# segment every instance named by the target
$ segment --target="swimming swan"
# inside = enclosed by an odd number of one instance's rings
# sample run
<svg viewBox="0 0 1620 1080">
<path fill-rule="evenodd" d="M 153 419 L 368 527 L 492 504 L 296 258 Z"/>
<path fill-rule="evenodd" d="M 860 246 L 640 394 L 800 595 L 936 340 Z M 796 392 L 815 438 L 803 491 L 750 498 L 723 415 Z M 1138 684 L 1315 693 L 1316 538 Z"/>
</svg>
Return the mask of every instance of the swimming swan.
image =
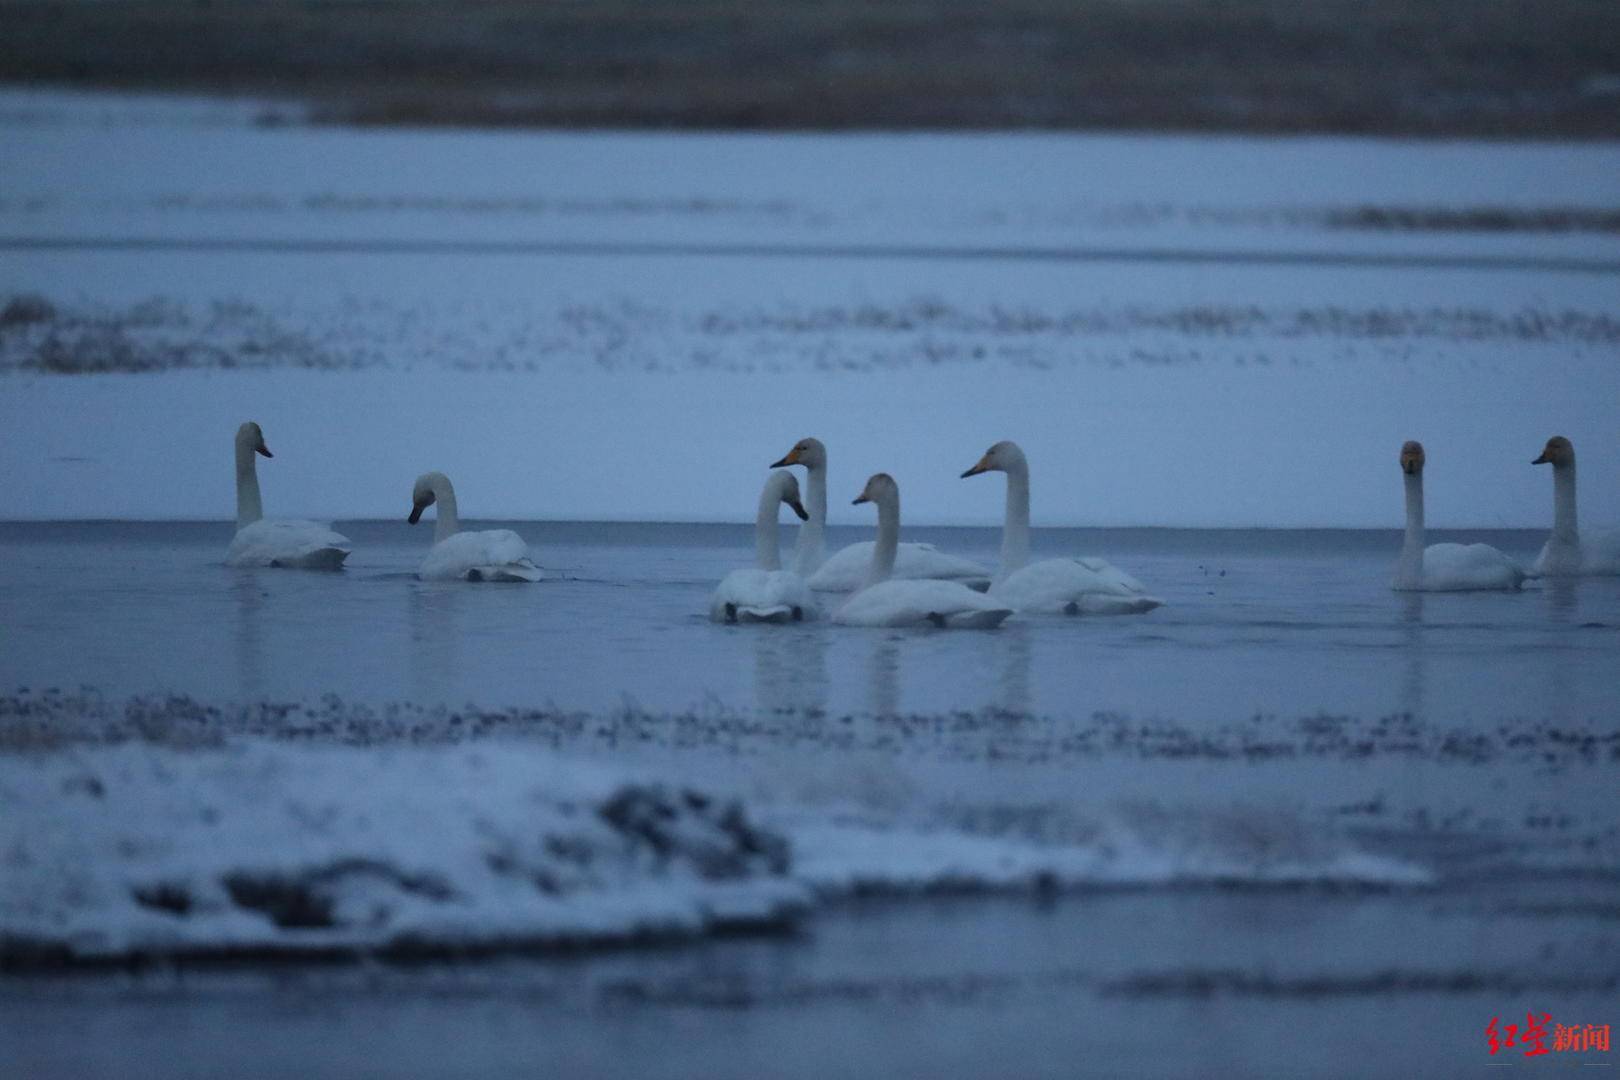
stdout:
<svg viewBox="0 0 1620 1080">
<path fill-rule="evenodd" d="M 327 526 L 304 520 L 264 520 L 259 485 L 257 480 L 255 454 L 271 458 L 258 423 L 250 421 L 240 425 L 235 437 L 235 461 L 237 496 L 237 531 L 228 549 L 227 565 L 242 567 L 258 566 L 331 570 L 339 569 L 351 551 L 351 541 Z"/>
<path fill-rule="evenodd" d="M 1001 441 L 990 448 L 975 465 L 962 473 L 962 479 L 990 471 L 1004 471 L 1007 479 L 1006 507 L 1000 569 L 990 588 L 990 595 L 1022 612 L 1057 614 L 1138 614 L 1162 606 L 1163 601 L 1148 594 L 1140 582 L 1100 558 L 1058 558 L 1029 563 L 1029 467 L 1023 451 L 1012 441 Z"/>
<path fill-rule="evenodd" d="M 1554 480 L 1554 528 L 1530 572 L 1535 576 L 1603 576 L 1620 574 L 1620 532 L 1589 533 L 1583 537 L 1577 527 L 1575 454 L 1570 440 L 1562 436 L 1555 436 L 1548 440 L 1542 453 L 1532 464 L 1552 464 Z"/>
<path fill-rule="evenodd" d="M 853 504 L 875 502 L 878 513 L 878 530 L 868 584 L 849 598 L 833 616 L 834 621 L 847 625 L 873 627 L 896 627 L 931 624 L 937 627 L 993 628 L 1013 613 L 1012 609 L 958 582 L 932 579 L 893 579 L 899 531 L 899 494 L 896 482 L 886 473 L 872 476 Z"/>
<path fill-rule="evenodd" d="M 720 583 L 712 595 L 710 606 L 710 619 L 722 622 L 786 622 L 814 618 L 816 611 L 804 578 L 798 572 L 781 570 L 778 541 L 778 506 L 785 503 L 803 520 L 809 516 L 800 500 L 798 484 L 792 473 L 782 470 L 771 473 L 761 493 L 756 520 L 756 568 L 731 571 Z"/>
<path fill-rule="evenodd" d="M 450 480 L 441 472 L 429 472 L 418 477 L 413 488 L 413 508 L 408 518 L 410 524 L 416 524 L 426 508 L 438 503 L 434 543 L 419 567 L 418 577 L 424 580 L 454 580 L 516 582 L 538 582 L 544 574 L 530 558 L 526 543 L 512 530 L 460 531 L 456 499 Z"/>
<path fill-rule="evenodd" d="M 1470 544 L 1442 543 L 1425 547 L 1424 503 L 1422 478 L 1426 455 L 1420 443 L 1408 440 L 1403 446 L 1399 458 L 1405 481 L 1406 520 L 1405 536 L 1392 587 L 1401 591 L 1515 590 L 1519 588 L 1526 574 L 1514 561 L 1494 547 L 1482 543 Z"/>
<path fill-rule="evenodd" d="M 816 438 L 801 439 L 784 457 L 771 465 L 774 469 L 799 464 L 806 468 L 808 522 L 799 529 L 794 555 L 794 569 L 806 578 L 812 590 L 846 592 L 860 588 L 868 578 L 873 560 L 874 542 L 866 541 L 850 544 L 828 559 L 825 554 L 825 530 L 827 510 L 827 459 L 824 444 Z M 911 542 L 899 544 L 892 576 L 898 579 L 937 579 L 957 581 L 981 590 L 989 586 L 990 576 L 985 568 L 972 561 L 940 552 L 931 544 Z"/>
</svg>

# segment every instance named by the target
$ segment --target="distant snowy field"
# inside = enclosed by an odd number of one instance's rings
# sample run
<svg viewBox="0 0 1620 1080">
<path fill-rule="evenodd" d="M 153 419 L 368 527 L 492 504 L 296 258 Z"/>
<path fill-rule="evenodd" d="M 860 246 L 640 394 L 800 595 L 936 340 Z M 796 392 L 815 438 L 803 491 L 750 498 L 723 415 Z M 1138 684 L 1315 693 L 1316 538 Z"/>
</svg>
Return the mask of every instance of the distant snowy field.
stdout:
<svg viewBox="0 0 1620 1080">
<path fill-rule="evenodd" d="M 835 523 L 865 521 L 845 505 L 873 470 L 897 475 L 910 522 L 993 523 L 1000 494 L 955 479 L 995 439 L 1018 438 L 1035 464 L 1035 517 L 1041 524 L 1384 525 L 1399 523 L 1395 452 L 1410 437 L 1429 447 L 1431 524 L 1535 527 L 1550 518 L 1550 478 L 1527 464 L 1551 433 L 1570 435 L 1581 454 L 1585 519 L 1620 522 L 1620 147 L 1051 135 L 829 136 L 360 132 L 258 124 L 269 106 L 10 92 L 0 96 L 0 421 L 11 518 L 224 518 L 232 512 L 228 441 L 240 419 L 259 419 L 277 456 L 262 473 L 272 514 L 395 517 L 416 472 L 445 469 L 475 518 L 745 520 L 766 465 L 806 433 L 830 445 Z"/>
</svg>

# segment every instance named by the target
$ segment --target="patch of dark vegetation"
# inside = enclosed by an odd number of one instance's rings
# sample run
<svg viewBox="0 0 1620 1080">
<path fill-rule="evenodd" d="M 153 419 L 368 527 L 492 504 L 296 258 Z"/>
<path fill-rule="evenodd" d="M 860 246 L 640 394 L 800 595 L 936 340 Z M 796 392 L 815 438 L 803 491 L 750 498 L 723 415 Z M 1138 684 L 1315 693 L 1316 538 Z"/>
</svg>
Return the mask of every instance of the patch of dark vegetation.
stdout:
<svg viewBox="0 0 1620 1080">
<path fill-rule="evenodd" d="M 1620 209 L 1568 207 L 1414 207 L 1370 205 L 1322 210 L 1319 220 L 1330 228 L 1395 232 L 1569 233 L 1573 232 L 1620 233 Z"/>
<path fill-rule="evenodd" d="M 305 928 L 333 928 L 346 924 L 337 914 L 338 893 L 344 885 L 360 878 L 369 878 L 384 883 L 405 894 L 411 894 L 438 902 L 449 901 L 455 894 L 448 884 L 430 875 L 412 875 L 380 861 L 350 858 L 295 874 L 236 872 L 225 876 L 221 882 L 233 902 L 240 907 L 259 912 L 282 929 Z M 373 921 L 381 921 L 382 913 L 372 910 Z"/>
<path fill-rule="evenodd" d="M 784 876 L 791 866 L 787 839 L 750 823 L 739 801 L 729 801 L 720 806 L 704 794 L 688 789 L 677 792 L 659 785 L 630 785 L 620 790 L 597 810 L 600 817 L 635 846 L 646 846 L 661 863 L 677 859 L 690 864 L 702 878 L 713 880 L 741 879 L 761 872 Z"/>
<path fill-rule="evenodd" d="M 1612 42 L 1620 38 L 1620 11 L 1604 2 L 1327 0 L 1298 4 L 1227 0 L 933 2 L 892 4 L 790 0 L 764 5 L 650 5 L 610 0 L 541 5 L 508 0 L 460 6 L 311 4 L 298 0 L 197 4 L 144 0 L 109 5 L 10 0 L 0 50 L 0 80 L 273 94 L 300 86 L 318 116 L 342 123 L 491 126 L 800 129 L 1088 128 L 1612 138 L 1619 131 Z"/>
<path fill-rule="evenodd" d="M 109 700 L 91 691 L 46 690 L 0 695 L 0 751 L 27 752 L 80 744 L 150 743 L 185 748 L 216 745 L 236 736 L 355 746 L 403 744 L 444 745 L 517 737 L 561 749 L 591 743 L 603 746 L 719 747 L 744 752 L 761 745 L 926 754 L 956 760 L 994 759 L 1035 762 L 1101 757 L 1239 762 L 1408 759 L 1476 766 L 1510 759 L 1550 770 L 1620 763 L 1620 727 L 1604 722 L 1570 725 L 1526 718 L 1461 726 L 1439 725 L 1407 712 L 1369 718 L 1321 712 L 1288 719 L 1260 713 L 1239 721 L 1179 720 L 1104 712 L 1074 718 L 990 708 L 939 713 L 835 714 L 813 709 L 732 710 L 718 703 L 688 711 L 652 711 L 630 706 L 599 712 L 547 707 L 487 708 L 355 703 L 331 694 L 309 701 L 213 705 L 182 695 Z M 657 853 L 687 826 L 699 826 L 727 846 L 771 864 L 777 857 L 770 837 L 755 832 L 733 805 L 708 805 L 700 793 L 630 788 L 606 812 L 608 822 Z"/>
<path fill-rule="evenodd" d="M 0 311 L 0 330 L 8 328 L 53 321 L 56 316 L 55 306 L 46 298 L 33 294 L 24 294 L 11 297 Z"/>
<path fill-rule="evenodd" d="M 1234 969 L 1216 969 L 1137 974 L 1102 984 L 1101 994 L 1137 998 L 1210 998 L 1221 996 L 1315 1000 L 1346 997 L 1425 995 L 1469 995 L 1520 996 L 1532 992 L 1551 994 L 1611 993 L 1620 986 L 1620 974 L 1612 971 L 1587 974 L 1547 975 L 1508 971 L 1435 971 L 1392 969 L 1349 975 L 1281 976 L 1265 972 Z"/>
<path fill-rule="evenodd" d="M 1609 312 L 1540 307 L 1501 311 L 1479 308 L 1265 308 L 1253 305 L 1137 306 L 1049 309 L 1000 305 L 972 308 L 922 296 L 893 303 L 678 311 L 628 301 L 566 306 L 550 311 L 499 309 L 402 310 L 380 303 L 274 315 L 244 302 L 216 302 L 198 310 L 158 298 L 122 310 L 50 308 L 48 317 L 0 328 L 0 372 L 79 374 L 251 369 L 353 370 L 431 366 L 467 371 L 539 372 L 569 365 L 614 371 L 859 372 L 964 364 L 1044 369 L 1081 364 L 1136 366 L 1287 363 L 1304 342 L 1343 344 L 1332 363 L 1352 363 L 1361 344 L 1369 355 L 1407 355 L 1412 346 L 1430 342 L 1620 348 L 1620 318 Z"/>
<path fill-rule="evenodd" d="M 141 906 L 179 916 L 185 916 L 192 910 L 193 900 L 188 889 L 182 885 L 168 882 L 159 882 L 148 885 L 139 885 L 132 887 L 131 891 L 134 898 Z"/>
</svg>

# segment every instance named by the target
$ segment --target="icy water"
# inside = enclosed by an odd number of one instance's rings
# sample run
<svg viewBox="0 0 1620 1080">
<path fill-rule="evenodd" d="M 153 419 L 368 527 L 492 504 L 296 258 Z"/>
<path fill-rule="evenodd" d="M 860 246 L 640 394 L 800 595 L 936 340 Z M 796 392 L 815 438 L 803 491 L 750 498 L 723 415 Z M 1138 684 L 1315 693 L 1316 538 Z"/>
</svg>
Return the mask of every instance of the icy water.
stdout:
<svg viewBox="0 0 1620 1080">
<path fill-rule="evenodd" d="M 53 816 L 107 840 L 113 880 L 191 890 L 188 912 L 63 906 L 55 915 L 90 955 L 196 958 L 131 976 L 49 975 L 28 964 L 0 985 L 10 1052 L 30 1075 L 174 1075 L 174 1052 L 196 1073 L 484 1075 L 513 1068 L 674 1075 L 968 1074 L 1070 1075 L 1076 1063 L 1158 1076 L 1273 1070 L 1336 1076 L 1398 1065 L 1451 1074 L 1482 1064 L 1491 1015 L 1609 1023 L 1620 982 L 1619 580 L 1545 584 L 1514 594 L 1402 596 L 1387 588 L 1396 534 L 1349 531 L 1038 530 L 1036 554 L 1105 553 L 1168 601 L 1147 617 L 1016 620 L 993 632 L 714 626 L 703 613 L 712 583 L 750 556 L 749 530 L 730 526 L 514 522 L 553 577 L 539 586 L 422 584 L 411 573 L 430 537 L 399 522 L 339 522 L 357 549 L 342 574 L 226 569 L 223 523 L 0 525 L 2 729 L 14 746 L 56 745 L 49 769 L 8 770 L 18 863 Z M 525 935 L 460 867 L 432 817 L 468 815 L 478 846 L 501 848 L 507 774 L 532 775 L 533 827 L 547 829 L 637 782 L 737 797 L 754 825 L 787 837 L 793 855 L 784 878 L 746 859 L 718 876 L 755 894 L 719 896 L 702 861 L 683 885 L 681 831 L 671 831 L 673 878 L 633 861 L 619 870 L 637 885 L 569 884 L 604 907 L 582 924 L 549 914 Z M 261 903 L 247 928 L 209 916 L 204 879 L 262 865 L 302 867 L 398 866 L 399 882 L 434 873 L 479 907 L 452 923 L 374 907 L 375 931 L 345 916 L 359 892 L 338 890 L 330 926 L 310 928 Z M 380 967 L 218 965 L 243 945 L 255 954 L 392 957 Z M 993 564 L 996 530 L 918 529 L 912 535 Z M 1481 537 L 1528 559 L 1540 534 L 1506 531 Z M 131 816 L 108 827 L 73 807 L 98 801 Z M 145 804 L 180 799 L 179 817 L 145 821 Z M 64 1049 L 94 1007 L 96 1036 Z M 443 941 L 422 957 L 388 941 Z M 674 807 L 689 837 L 709 820 Z M 656 927 L 663 947 L 621 949 Z M 65 896 L 48 875 L 29 897 Z"/>
</svg>

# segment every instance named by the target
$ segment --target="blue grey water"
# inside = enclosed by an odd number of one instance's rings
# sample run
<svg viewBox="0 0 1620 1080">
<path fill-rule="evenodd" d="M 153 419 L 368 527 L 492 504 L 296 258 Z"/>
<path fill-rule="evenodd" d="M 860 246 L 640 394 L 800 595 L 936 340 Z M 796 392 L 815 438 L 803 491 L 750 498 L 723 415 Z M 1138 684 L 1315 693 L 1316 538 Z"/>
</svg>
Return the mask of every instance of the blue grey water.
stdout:
<svg viewBox="0 0 1620 1080">
<path fill-rule="evenodd" d="M 1144 617 L 1014 620 L 996 632 L 866 631 L 819 623 L 781 627 L 716 626 L 705 617 L 708 590 L 752 553 L 748 529 L 730 526 L 516 522 L 551 577 L 536 587 L 421 583 L 411 574 L 430 538 L 400 522 L 339 522 L 356 546 L 347 571 L 335 575 L 225 568 L 226 523 L 0 524 L 0 690 L 13 714 L 46 701 L 71 740 L 140 737 L 168 715 L 230 725 L 249 737 L 362 742 L 535 736 L 575 753 L 651 761 L 677 778 L 835 772 L 876 801 L 899 800 L 980 835 L 1042 835 L 1085 806 L 1123 806 L 1137 829 L 1168 842 L 1263 855 L 1326 833 L 1429 874 L 1425 882 L 1105 888 L 1055 896 L 958 895 L 850 900 L 788 935 L 620 953 L 405 967 L 151 972 L 118 978 L 32 975 L 2 987 L 13 1059 L 38 1075 L 479 1074 L 523 1069 L 629 1075 L 1070 1074 L 1074 1067 L 1158 1075 L 1274 1072 L 1340 1076 L 1396 1067 L 1453 1075 L 1485 1062 L 1484 1023 L 1540 1011 L 1573 1021 L 1611 1023 L 1620 974 L 1620 724 L 1620 578 L 1537 584 L 1519 593 L 1402 595 L 1388 588 L 1398 534 L 1385 531 L 1038 530 L 1036 554 L 1102 553 L 1149 584 L 1167 606 Z M 911 536 L 993 563 L 996 530 L 916 529 Z M 1541 535 L 1506 531 L 1481 537 L 1528 561 Z"/>
</svg>

